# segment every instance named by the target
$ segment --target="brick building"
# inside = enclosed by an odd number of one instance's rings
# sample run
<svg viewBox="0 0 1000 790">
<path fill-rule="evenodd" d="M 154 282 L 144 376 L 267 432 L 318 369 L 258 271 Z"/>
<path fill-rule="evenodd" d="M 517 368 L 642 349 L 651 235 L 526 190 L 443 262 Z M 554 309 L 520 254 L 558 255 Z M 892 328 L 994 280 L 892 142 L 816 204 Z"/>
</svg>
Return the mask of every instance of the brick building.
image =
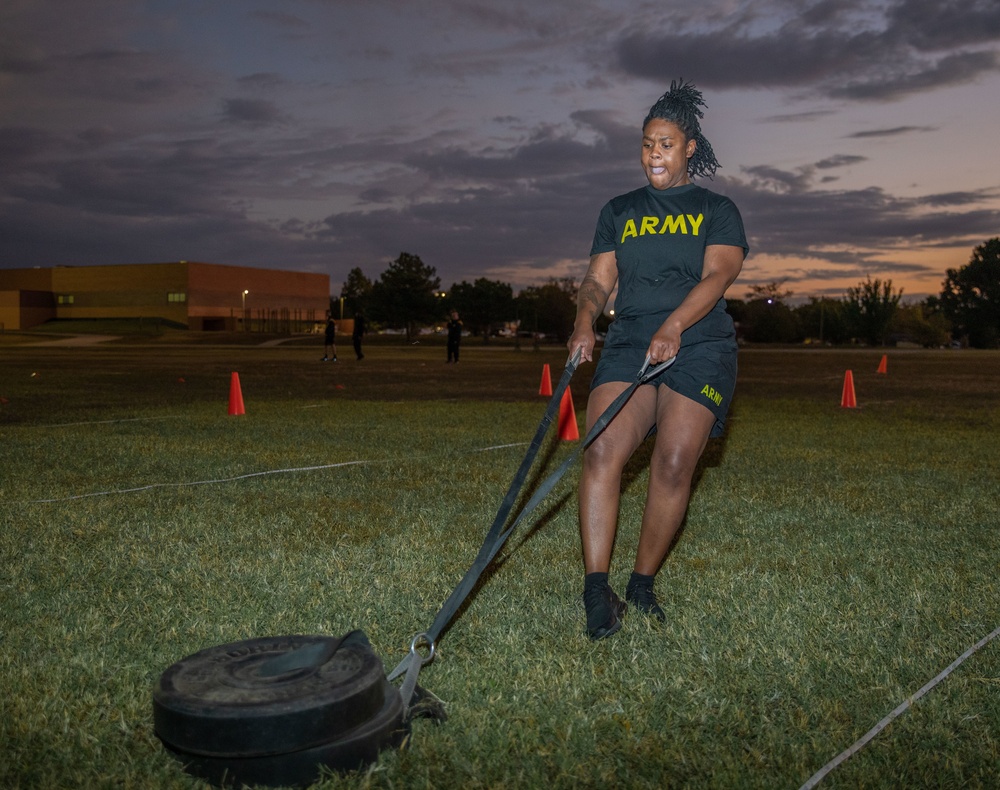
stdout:
<svg viewBox="0 0 1000 790">
<path fill-rule="evenodd" d="M 25 330 L 53 319 L 138 318 L 160 319 L 195 330 L 229 330 L 249 328 L 265 331 L 300 329 L 324 320 L 330 297 L 329 275 L 182 261 L 173 263 L 15 269 L 0 269 L 0 329 Z"/>
</svg>

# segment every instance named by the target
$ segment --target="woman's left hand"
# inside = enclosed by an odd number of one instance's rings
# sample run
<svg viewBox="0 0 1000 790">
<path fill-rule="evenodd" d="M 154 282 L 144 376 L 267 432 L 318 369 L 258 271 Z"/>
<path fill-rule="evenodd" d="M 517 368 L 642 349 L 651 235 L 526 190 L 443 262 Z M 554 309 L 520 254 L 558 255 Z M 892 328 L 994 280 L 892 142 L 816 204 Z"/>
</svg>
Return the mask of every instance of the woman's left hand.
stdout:
<svg viewBox="0 0 1000 790">
<path fill-rule="evenodd" d="M 668 319 L 654 334 L 646 351 L 652 366 L 669 360 L 676 356 L 679 350 L 681 342 L 681 330 L 674 326 Z"/>
</svg>

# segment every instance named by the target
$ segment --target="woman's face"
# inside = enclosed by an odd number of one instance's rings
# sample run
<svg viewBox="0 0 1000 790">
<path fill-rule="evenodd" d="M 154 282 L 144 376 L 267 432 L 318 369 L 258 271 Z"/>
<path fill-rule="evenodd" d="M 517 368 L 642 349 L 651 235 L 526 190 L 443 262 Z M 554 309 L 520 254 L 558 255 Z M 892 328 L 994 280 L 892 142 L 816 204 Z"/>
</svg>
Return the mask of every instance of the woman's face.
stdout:
<svg viewBox="0 0 1000 790">
<path fill-rule="evenodd" d="M 696 146 L 695 139 L 687 140 L 684 134 L 676 124 L 668 120 L 654 118 L 647 123 L 643 130 L 641 160 L 641 165 L 650 184 L 653 188 L 661 190 L 690 183 L 687 170 L 688 160 L 694 153 Z"/>
</svg>

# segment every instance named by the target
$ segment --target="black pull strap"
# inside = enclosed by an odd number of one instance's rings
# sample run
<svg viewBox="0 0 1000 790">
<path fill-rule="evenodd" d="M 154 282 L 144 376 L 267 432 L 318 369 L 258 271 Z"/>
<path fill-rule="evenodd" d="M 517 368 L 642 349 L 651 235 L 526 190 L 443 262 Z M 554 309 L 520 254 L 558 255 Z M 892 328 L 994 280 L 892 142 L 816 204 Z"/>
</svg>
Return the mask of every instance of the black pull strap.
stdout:
<svg viewBox="0 0 1000 790">
<path fill-rule="evenodd" d="M 595 422 L 577 449 L 547 478 L 538 487 L 510 527 L 501 537 L 490 559 L 492 558 L 516 527 L 551 491 L 584 450 L 593 442 L 621 410 L 640 385 L 654 378 L 674 362 L 674 357 L 650 369 L 648 356 L 645 363 L 630 386 L 616 397 Z"/>
<path fill-rule="evenodd" d="M 485 568 L 506 540 L 512 530 L 502 531 L 503 527 L 532 466 L 545 436 L 559 409 L 562 398 L 579 363 L 580 356 L 579 351 L 566 365 L 528 450 L 511 484 L 473 564 L 440 609 L 431 626 L 424 634 L 429 643 L 433 643 L 469 594 Z"/>
<path fill-rule="evenodd" d="M 297 670 L 318 668 L 330 660 L 343 645 L 357 643 L 368 644 L 367 636 L 361 630 L 355 630 L 347 633 L 338 638 L 304 645 L 262 662 L 255 673 L 260 677 L 273 677 Z"/>
<path fill-rule="evenodd" d="M 546 432 L 559 406 L 562 396 L 579 361 L 579 353 L 568 363 L 532 443 L 512 483 L 489 532 L 473 564 L 443 605 L 430 628 L 414 639 L 423 641 L 430 647 L 431 655 L 425 658 L 420 657 L 412 643 L 410 654 L 402 660 L 389 676 L 390 681 L 402 673 L 407 672 L 406 685 L 412 687 L 421 666 L 430 661 L 433 654 L 435 640 L 468 595 L 481 574 L 519 524 L 550 492 L 583 451 L 610 423 L 640 385 L 653 379 L 674 362 L 672 358 L 651 368 L 648 356 L 632 383 L 608 407 L 595 422 L 582 443 L 552 474 L 541 483 L 509 527 L 502 531 L 503 525 L 532 464 Z M 408 695 L 404 695 L 404 702 L 408 703 Z"/>
<path fill-rule="evenodd" d="M 567 363 L 527 452 L 523 459 L 481 547 L 472 565 L 440 609 L 428 631 L 416 635 L 411 643 L 409 652 L 387 677 L 390 682 L 401 675 L 405 675 L 399 692 L 408 715 L 413 707 L 411 703 L 417 686 L 417 681 L 421 667 L 433 659 L 435 640 L 467 597 L 484 570 L 512 532 L 513 527 L 505 531 L 502 529 L 532 466 L 545 436 L 559 409 L 562 398 L 579 363 L 581 355 L 579 350 Z M 422 646 L 430 652 L 425 656 L 420 654 L 417 646 Z"/>
<path fill-rule="evenodd" d="M 542 482 L 508 529 L 501 532 L 502 526 L 524 481 L 571 377 L 579 361 L 579 351 L 567 366 L 529 449 L 473 565 L 449 597 L 435 619 L 431 629 L 414 637 L 409 653 L 388 676 L 389 681 L 406 673 L 400 689 L 400 695 L 409 717 L 414 709 L 412 702 L 421 668 L 433 659 L 436 638 L 463 602 L 483 571 L 518 525 L 547 495 L 580 454 L 610 423 L 640 385 L 653 379 L 675 361 L 674 357 L 649 369 L 650 361 L 648 355 L 633 383 L 616 398 L 595 422 L 585 439 L 568 459 L 564 461 L 556 471 Z M 430 652 L 422 657 L 417 648 L 418 644 L 424 644 Z"/>
</svg>

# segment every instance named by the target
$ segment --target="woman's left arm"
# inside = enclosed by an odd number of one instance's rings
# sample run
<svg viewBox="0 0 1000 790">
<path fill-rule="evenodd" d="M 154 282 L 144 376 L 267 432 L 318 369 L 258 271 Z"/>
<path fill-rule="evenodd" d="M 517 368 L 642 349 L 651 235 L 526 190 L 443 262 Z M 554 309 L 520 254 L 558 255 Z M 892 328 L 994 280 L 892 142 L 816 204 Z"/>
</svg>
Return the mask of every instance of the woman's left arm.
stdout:
<svg viewBox="0 0 1000 790">
<path fill-rule="evenodd" d="M 647 352 L 653 365 L 676 356 L 679 349 L 681 333 L 708 314 L 739 274 L 742 268 L 745 253 L 743 247 L 726 245 L 708 245 L 705 250 L 702 278 L 656 332 L 652 338 Z"/>
</svg>

